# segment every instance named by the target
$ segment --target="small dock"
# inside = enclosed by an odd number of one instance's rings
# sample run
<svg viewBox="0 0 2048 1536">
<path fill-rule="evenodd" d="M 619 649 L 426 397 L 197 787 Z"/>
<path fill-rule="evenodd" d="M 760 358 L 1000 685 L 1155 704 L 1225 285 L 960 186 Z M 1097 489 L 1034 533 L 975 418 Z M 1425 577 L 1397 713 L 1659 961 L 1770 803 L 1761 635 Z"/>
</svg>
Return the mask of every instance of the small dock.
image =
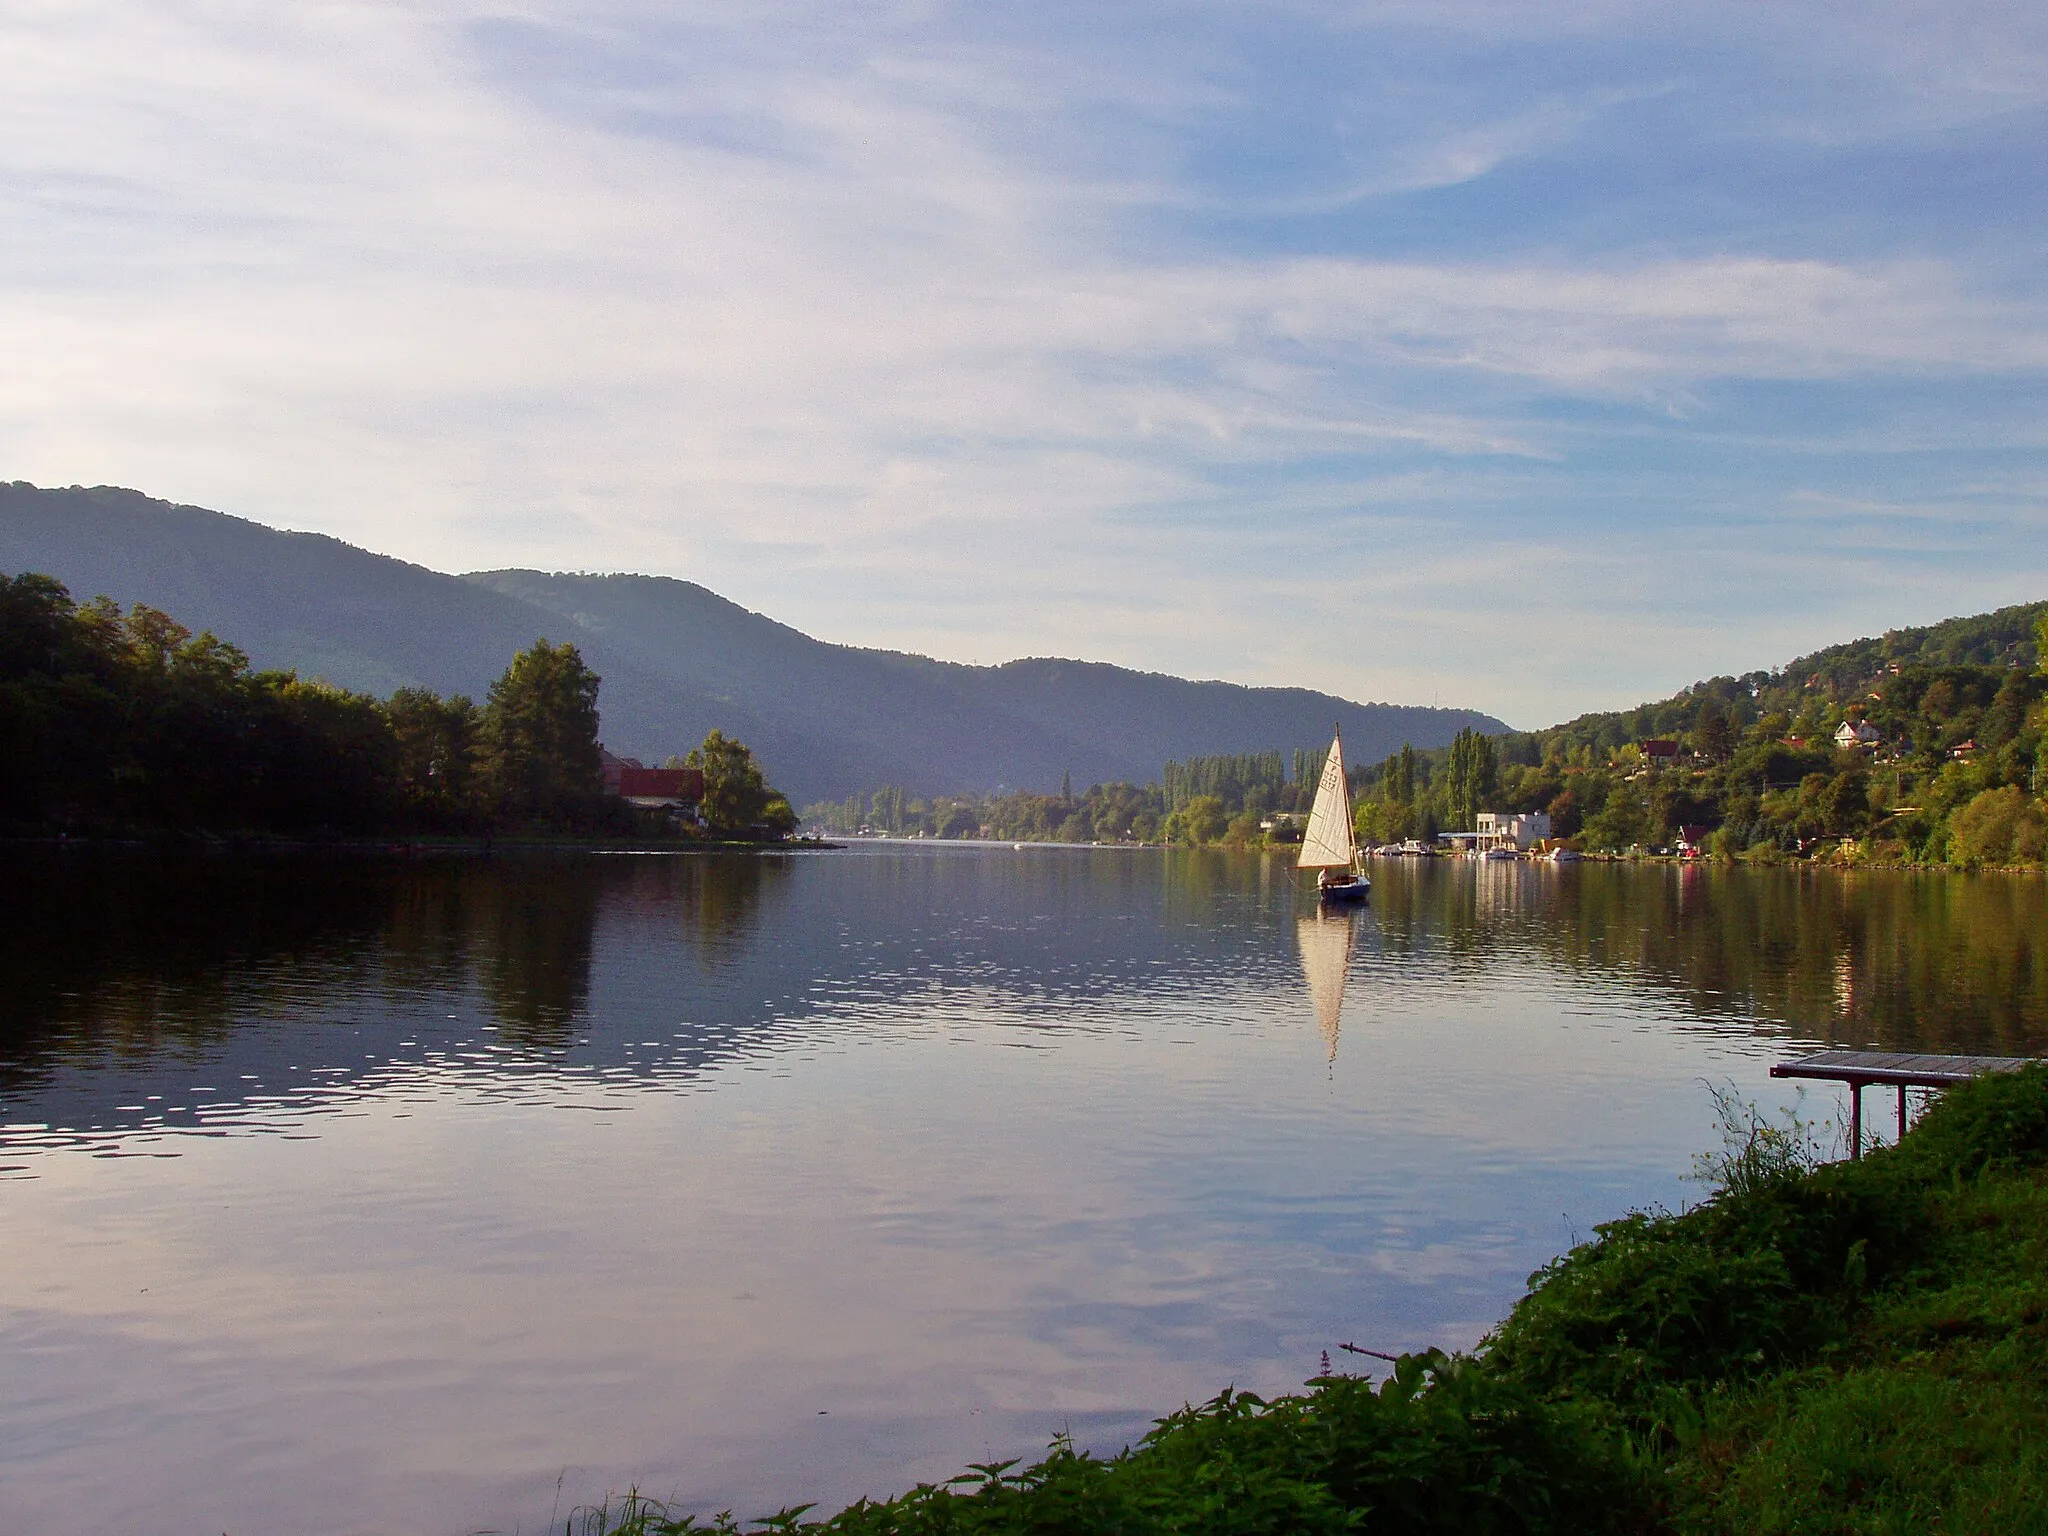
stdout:
<svg viewBox="0 0 2048 1536">
<path fill-rule="evenodd" d="M 1903 1138 L 1908 1126 L 1906 1090 L 1910 1087 L 1943 1088 L 1989 1073 L 2016 1071 L 2035 1062 L 2036 1058 L 1830 1050 L 1770 1067 L 1771 1078 L 1834 1081 L 1848 1084 L 1851 1090 L 1851 1157 L 1860 1159 L 1862 1148 L 1862 1089 L 1872 1085 L 1896 1086 L 1898 1135 Z"/>
</svg>

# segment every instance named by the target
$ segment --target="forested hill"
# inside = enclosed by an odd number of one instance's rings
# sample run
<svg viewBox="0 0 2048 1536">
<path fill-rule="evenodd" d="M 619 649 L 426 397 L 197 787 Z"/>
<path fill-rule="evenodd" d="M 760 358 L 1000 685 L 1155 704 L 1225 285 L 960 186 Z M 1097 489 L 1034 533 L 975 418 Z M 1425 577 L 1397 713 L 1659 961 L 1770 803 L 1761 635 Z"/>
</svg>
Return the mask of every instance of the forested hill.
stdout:
<svg viewBox="0 0 2048 1536">
<path fill-rule="evenodd" d="M 1751 859 L 1809 858 L 2001 865 L 2039 864 L 2048 850 L 2048 682 L 2040 661 L 2048 642 L 2048 603 L 2033 603 L 1829 648 L 1772 671 L 1707 679 L 1670 698 L 1626 711 L 1586 715 L 1547 730 L 1457 743 L 1448 754 L 1414 754 L 1362 770 L 1357 799 L 1360 835 L 1379 842 L 1471 826 L 1478 811 L 1547 812 L 1553 835 L 1593 852 L 1676 846 Z"/>
<path fill-rule="evenodd" d="M 1826 648 L 1794 661 L 1769 678 L 1769 684 L 1803 689 L 1823 687 L 1842 697 L 1865 691 L 1881 677 L 1911 665 L 1936 667 L 2003 666 L 2033 669 L 2038 663 L 2037 624 L 2048 611 L 2048 601 L 2011 606 L 1975 616 L 1952 618 L 1931 626 L 1890 631 L 1880 638 L 1868 638 Z M 1781 707 L 1791 700 L 1774 701 Z"/>
<path fill-rule="evenodd" d="M 1918 669 L 2000 668 L 2030 672 L 2039 664 L 2037 626 L 2048 613 L 2048 601 L 2019 605 L 1831 646 L 1794 660 L 1779 669 L 1703 680 L 1674 696 L 1627 710 L 1589 713 L 1541 731 L 1515 734 L 1505 745 L 1511 754 L 1532 754 L 1531 762 L 1550 752 L 1584 748 L 1607 751 L 1647 738 L 1676 738 L 1696 730 L 1704 715 L 1728 711 L 1739 725 L 1781 712 L 1794 722 L 1817 710 L 1824 714 L 1855 704 L 1875 705 L 1889 678 Z M 1965 721 L 1956 734 L 1968 736 L 1971 722 Z"/>
<path fill-rule="evenodd" d="M 894 784 L 922 793 L 1056 787 L 1063 781 L 1155 780 L 1166 760 L 1322 744 L 1336 721 L 1357 757 L 1444 745 L 1466 726 L 1497 733 L 1504 724 L 1474 711 L 1354 703 L 1315 692 L 1190 681 L 1094 663 L 1036 659 L 983 668 L 821 642 L 687 581 L 641 576 L 579 576 L 508 570 L 457 577 L 375 554 L 324 536 L 283 532 L 241 519 L 109 487 L 53 490 L 0 482 L 0 573 L 44 572 L 84 599 L 104 593 L 124 606 L 143 602 L 240 646 L 258 667 L 288 669 L 381 696 L 408 684 L 480 697 L 513 653 L 539 637 L 573 641 L 604 680 L 601 706 L 607 746 L 652 761 L 691 747 L 715 726 L 754 745 L 776 782 L 802 802 Z"/>
</svg>

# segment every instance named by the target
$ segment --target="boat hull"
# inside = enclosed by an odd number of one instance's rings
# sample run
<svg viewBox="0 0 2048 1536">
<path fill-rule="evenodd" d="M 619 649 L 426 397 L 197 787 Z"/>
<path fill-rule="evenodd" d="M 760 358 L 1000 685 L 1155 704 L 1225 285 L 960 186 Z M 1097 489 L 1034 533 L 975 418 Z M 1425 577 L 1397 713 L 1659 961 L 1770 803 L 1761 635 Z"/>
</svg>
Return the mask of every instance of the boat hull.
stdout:
<svg viewBox="0 0 2048 1536">
<path fill-rule="evenodd" d="M 1318 886 L 1318 899 L 1325 904 L 1352 904 L 1366 900 L 1370 892 L 1370 882 L 1361 878 L 1338 885 Z"/>
</svg>

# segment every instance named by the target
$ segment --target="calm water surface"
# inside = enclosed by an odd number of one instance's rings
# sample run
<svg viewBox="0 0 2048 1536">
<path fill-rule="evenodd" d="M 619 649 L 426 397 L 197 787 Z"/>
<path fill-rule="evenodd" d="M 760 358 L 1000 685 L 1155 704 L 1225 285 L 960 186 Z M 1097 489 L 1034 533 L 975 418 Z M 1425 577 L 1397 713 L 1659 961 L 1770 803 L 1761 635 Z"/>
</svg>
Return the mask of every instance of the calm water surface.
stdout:
<svg viewBox="0 0 2048 1536">
<path fill-rule="evenodd" d="M 1284 864 L 1252 856 L 900 845 L 768 858 L 184 859 L 90 851 L 5 856 L 0 896 L 0 1529 L 142 1533 L 540 1532 L 553 1512 L 627 1486 L 750 1515 L 804 1499 L 832 1505 L 1040 1448 L 1055 1431 L 1113 1449 L 1163 1411 L 1221 1388 L 1292 1389 L 1343 1339 L 1383 1349 L 1472 1344 L 1545 1259 L 1628 1207 L 1687 1199 L 1691 1155 L 1716 1143 L 1707 1080 L 1779 1104 L 1768 1063 L 1815 1042 L 2018 1053 L 2048 1049 L 2048 903 L 2039 879 L 1461 864 L 1382 864 L 1372 906 L 1344 922 L 1318 921 Z"/>
</svg>

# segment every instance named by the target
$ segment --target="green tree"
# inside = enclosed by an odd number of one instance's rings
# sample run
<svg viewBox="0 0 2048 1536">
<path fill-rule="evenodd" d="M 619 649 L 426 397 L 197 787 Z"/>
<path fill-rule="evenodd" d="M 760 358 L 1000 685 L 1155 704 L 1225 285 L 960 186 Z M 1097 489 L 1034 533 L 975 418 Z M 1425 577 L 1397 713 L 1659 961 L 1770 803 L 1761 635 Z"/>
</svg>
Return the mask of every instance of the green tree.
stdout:
<svg viewBox="0 0 2048 1536">
<path fill-rule="evenodd" d="M 1584 840 L 1594 849 L 1625 850 L 1646 840 L 1648 836 L 1647 819 L 1642 798 L 1628 784 L 1615 784 L 1600 811 L 1584 823 Z"/>
<path fill-rule="evenodd" d="M 396 777 L 399 794 L 414 811 L 432 823 L 449 826 L 474 814 L 480 727 L 479 711 L 470 699 L 459 694 L 445 699 L 428 689 L 414 687 L 397 690 L 383 707 L 396 745 Z"/>
<path fill-rule="evenodd" d="M 797 820 L 786 799 L 769 786 L 749 747 L 714 728 L 689 756 L 686 766 L 703 771 L 704 789 L 698 810 L 709 828 L 722 834 L 743 833 L 760 826 L 779 836 L 794 831 Z M 899 827 L 901 819 L 901 789 L 896 789 L 891 804 Z"/>
<path fill-rule="evenodd" d="M 247 814 L 260 824 L 362 830 L 390 823 L 397 808 L 397 750 L 383 706 L 374 697 L 299 679 L 287 672 L 258 675 L 258 748 L 253 754 L 255 770 L 241 796 Z"/>
<path fill-rule="evenodd" d="M 886 785 L 876 791 L 871 799 L 869 823 L 892 835 L 901 835 L 905 829 L 906 795 L 901 786 Z M 713 732 L 720 740 L 724 740 L 721 733 Z"/>
<path fill-rule="evenodd" d="M 504 674 L 492 686 L 480 720 L 486 780 L 501 812 L 514 818 L 558 825 L 578 825 L 592 816 L 601 802 L 602 767 L 598 735 L 599 677 L 585 664 L 574 644 L 551 645 L 544 637 L 514 657 Z"/>
<path fill-rule="evenodd" d="M 1227 818 L 1221 798 L 1214 795 L 1196 795 L 1167 818 L 1163 832 L 1168 840 L 1192 846 L 1200 846 L 1217 841 L 1225 833 Z"/>
<path fill-rule="evenodd" d="M 1694 745 L 1710 762 L 1723 763 L 1731 756 L 1737 739 L 1737 733 L 1725 708 L 1712 699 L 1703 699 L 1700 704 L 1694 727 Z"/>
<path fill-rule="evenodd" d="M 1861 770 L 1850 770 L 1832 776 L 1821 798 L 1821 807 L 1826 833 L 1837 836 L 1859 836 L 1866 830 L 1870 817 L 1868 774 Z"/>
<path fill-rule="evenodd" d="M 1499 771 L 1498 758 L 1493 742 L 1469 727 L 1460 731 L 1449 749 L 1447 782 L 1444 793 L 1446 814 L 1453 828 L 1472 830 L 1479 811 L 1486 809 L 1499 791 Z"/>
<path fill-rule="evenodd" d="M 1951 851 L 1956 861 L 1971 866 L 2040 861 L 2048 850 L 2048 821 L 2040 804 L 2028 798 L 2020 788 L 2009 785 L 1981 792 L 1952 814 L 1949 820 Z"/>
</svg>

